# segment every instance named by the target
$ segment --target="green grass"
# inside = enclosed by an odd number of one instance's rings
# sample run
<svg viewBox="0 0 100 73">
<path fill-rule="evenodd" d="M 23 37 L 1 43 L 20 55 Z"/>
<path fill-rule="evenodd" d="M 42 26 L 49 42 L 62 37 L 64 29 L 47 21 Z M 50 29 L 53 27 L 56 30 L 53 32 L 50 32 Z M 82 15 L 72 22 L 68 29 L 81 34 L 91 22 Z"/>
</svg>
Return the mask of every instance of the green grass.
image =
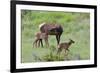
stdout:
<svg viewBox="0 0 100 73">
<path fill-rule="evenodd" d="M 76 42 L 69 48 L 70 50 L 69 56 L 67 56 L 66 55 L 66 59 L 67 57 L 71 60 L 73 60 L 74 56 L 77 54 L 79 54 L 81 60 L 89 59 L 90 57 L 90 17 L 89 13 L 82 13 L 66 12 L 57 12 L 41 11 L 34 11 L 26 10 L 22 10 L 21 13 L 21 24 L 22 36 L 21 34 L 22 39 L 21 50 L 21 55 L 22 53 L 21 59 L 23 63 L 30 62 L 47 61 L 49 61 L 45 59 L 47 58 L 48 60 L 49 56 L 52 61 L 56 61 L 58 60 L 57 57 L 59 57 L 55 54 L 57 51 L 57 49 L 54 50 L 53 52 L 50 48 L 53 46 L 56 48 L 57 46 L 56 46 L 57 44 L 55 36 L 49 36 L 49 41 L 50 47 L 46 48 L 47 47 L 42 48 L 42 47 L 37 48 L 33 48 L 34 34 L 39 31 L 39 27 L 38 29 L 39 24 L 43 23 L 41 22 L 56 23 L 61 24 L 64 30 L 64 31 L 61 37 L 61 42 L 68 42 L 68 38 L 69 40 L 70 38 L 74 40 Z M 64 57 L 62 53 L 61 55 L 61 59 L 62 61 Z M 40 60 L 35 58 L 34 55 L 35 55 L 39 58 L 42 60 Z M 50 53 L 52 52 L 52 57 L 50 57 Z"/>
</svg>

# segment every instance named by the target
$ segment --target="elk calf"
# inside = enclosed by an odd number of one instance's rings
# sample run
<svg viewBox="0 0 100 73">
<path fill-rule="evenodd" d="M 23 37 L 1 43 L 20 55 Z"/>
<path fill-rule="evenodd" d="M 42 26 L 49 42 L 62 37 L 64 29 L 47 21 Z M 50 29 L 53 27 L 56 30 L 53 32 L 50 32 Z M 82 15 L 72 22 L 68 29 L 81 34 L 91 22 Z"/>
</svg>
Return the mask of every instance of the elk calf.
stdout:
<svg viewBox="0 0 100 73">
<path fill-rule="evenodd" d="M 38 47 L 40 46 L 40 42 L 42 47 L 43 47 L 43 43 L 42 40 L 45 40 L 46 46 L 49 46 L 48 39 L 48 35 L 46 33 L 38 32 L 35 34 L 35 41 L 33 42 L 33 46 L 36 45 L 34 46 Z"/>
<path fill-rule="evenodd" d="M 58 53 L 59 53 L 63 50 L 61 49 L 65 49 L 65 54 L 67 49 L 68 52 L 70 50 L 68 49 L 71 45 L 72 43 L 76 43 L 74 41 L 70 39 L 71 40 L 67 43 L 68 42 L 62 43 L 60 43 L 57 48 L 58 50 L 57 54 Z"/>
</svg>

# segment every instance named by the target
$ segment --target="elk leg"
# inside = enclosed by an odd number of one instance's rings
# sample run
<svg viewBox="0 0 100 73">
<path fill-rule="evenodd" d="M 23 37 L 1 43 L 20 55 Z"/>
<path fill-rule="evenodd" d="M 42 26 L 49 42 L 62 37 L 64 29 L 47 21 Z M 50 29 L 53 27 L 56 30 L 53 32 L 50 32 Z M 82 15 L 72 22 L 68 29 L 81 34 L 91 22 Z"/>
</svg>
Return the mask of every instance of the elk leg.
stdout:
<svg viewBox="0 0 100 73">
<path fill-rule="evenodd" d="M 40 41 L 41 45 L 43 48 L 43 43 L 41 38 Z"/>
<path fill-rule="evenodd" d="M 58 43 L 59 45 L 61 35 L 58 35 Z"/>
<path fill-rule="evenodd" d="M 37 38 L 33 43 L 33 48 L 35 46 L 36 48 L 37 44 L 37 40 L 38 42 Z"/>
<path fill-rule="evenodd" d="M 59 47 L 57 53 L 58 54 L 60 54 L 61 50 L 62 51 Z"/>
<path fill-rule="evenodd" d="M 40 47 L 40 38 L 38 41 L 38 47 Z"/>
<path fill-rule="evenodd" d="M 59 38 L 57 34 L 56 36 L 57 44 L 59 44 Z"/>
<path fill-rule="evenodd" d="M 35 42 L 33 42 L 33 47 L 34 49 Z"/>
<path fill-rule="evenodd" d="M 49 45 L 48 40 L 48 38 L 43 39 L 45 40 L 46 47 L 50 46 Z"/>
<path fill-rule="evenodd" d="M 69 49 L 65 49 L 65 53 L 67 56 L 69 52 Z M 67 50 L 67 54 L 66 53 Z"/>
<path fill-rule="evenodd" d="M 49 46 L 48 39 L 48 35 L 46 33 L 44 40 L 47 48 Z"/>
<path fill-rule="evenodd" d="M 40 47 L 40 42 L 42 47 L 43 47 L 42 39 L 38 39 L 36 45 L 38 47 Z"/>
<path fill-rule="evenodd" d="M 45 38 L 47 45 L 47 47 L 49 47 L 48 36 L 47 34 L 46 40 Z"/>
<path fill-rule="evenodd" d="M 37 49 L 38 45 L 38 41 L 39 41 L 37 38 L 36 43 L 35 47 L 36 46 Z"/>
</svg>

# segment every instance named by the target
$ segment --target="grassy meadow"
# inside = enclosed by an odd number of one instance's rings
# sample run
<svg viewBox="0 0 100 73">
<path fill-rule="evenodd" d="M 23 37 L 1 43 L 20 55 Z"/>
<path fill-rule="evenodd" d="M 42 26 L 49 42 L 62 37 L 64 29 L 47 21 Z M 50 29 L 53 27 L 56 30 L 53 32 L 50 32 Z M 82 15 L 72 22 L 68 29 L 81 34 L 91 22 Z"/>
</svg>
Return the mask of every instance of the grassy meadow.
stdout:
<svg viewBox="0 0 100 73">
<path fill-rule="evenodd" d="M 22 37 L 21 42 L 21 59 L 22 63 L 39 62 L 44 61 L 42 62 L 47 61 L 63 61 L 67 60 L 65 61 L 74 60 L 86 60 L 90 58 L 90 14 L 88 13 L 69 12 L 61 12 L 45 11 L 39 11 L 25 10 L 21 10 L 21 39 Z M 42 22 L 52 23 L 56 23 L 62 25 L 64 31 L 63 32 L 61 37 L 61 41 L 59 42 L 68 42 L 70 38 L 71 39 L 75 41 L 75 43 L 71 45 L 69 49 L 71 51 L 67 53 L 69 54 L 68 55 L 64 55 L 62 50 L 62 52 L 60 56 L 59 56 L 56 54 L 57 50 L 57 42 L 55 36 L 49 36 L 49 43 L 50 45 L 47 49 L 44 45 L 43 49 L 42 47 L 35 48 L 35 46 L 33 49 L 33 43 L 35 36 L 34 36 L 36 32 L 40 31 L 39 28 L 39 24 L 43 23 Z M 45 43 L 44 44 L 45 46 Z"/>
</svg>

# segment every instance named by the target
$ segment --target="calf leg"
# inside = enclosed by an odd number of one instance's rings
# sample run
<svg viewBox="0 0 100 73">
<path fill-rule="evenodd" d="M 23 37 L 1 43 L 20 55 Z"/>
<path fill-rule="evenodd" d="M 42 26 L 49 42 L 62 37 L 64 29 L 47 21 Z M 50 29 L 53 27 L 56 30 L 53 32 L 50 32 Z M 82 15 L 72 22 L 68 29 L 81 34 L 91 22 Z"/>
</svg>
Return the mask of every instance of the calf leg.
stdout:
<svg viewBox="0 0 100 73">
<path fill-rule="evenodd" d="M 38 47 L 40 47 L 40 38 L 38 41 Z"/>
<path fill-rule="evenodd" d="M 61 48 L 58 48 L 57 54 L 60 54 L 61 50 L 62 52 Z"/>
<path fill-rule="evenodd" d="M 65 54 L 67 50 L 69 53 L 69 49 L 65 49 Z"/>
<path fill-rule="evenodd" d="M 41 45 L 43 48 L 43 43 L 41 38 L 40 41 Z"/>
<path fill-rule="evenodd" d="M 33 48 L 34 46 L 37 47 L 37 45 L 38 39 L 34 39 L 36 40 L 33 42 Z"/>
</svg>

